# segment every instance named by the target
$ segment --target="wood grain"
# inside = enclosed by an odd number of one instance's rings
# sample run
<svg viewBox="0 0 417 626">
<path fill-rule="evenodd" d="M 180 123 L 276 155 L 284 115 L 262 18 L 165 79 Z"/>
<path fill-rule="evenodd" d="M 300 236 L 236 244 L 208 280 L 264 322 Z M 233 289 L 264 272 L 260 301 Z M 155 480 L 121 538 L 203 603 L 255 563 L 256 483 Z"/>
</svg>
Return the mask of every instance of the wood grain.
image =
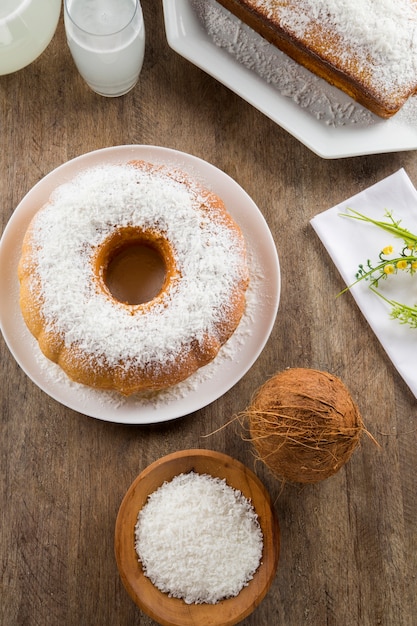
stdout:
<svg viewBox="0 0 417 626">
<path fill-rule="evenodd" d="M 0 77 L 0 150 L 1 232 L 23 196 L 48 172 L 75 156 L 102 147 L 132 143 L 167 146 L 203 158 L 232 176 L 254 200 L 266 218 L 278 248 L 282 275 L 282 292 L 277 320 L 267 346 L 249 372 L 228 393 L 200 411 L 170 423 L 140 427 L 101 422 L 63 407 L 37 388 L 15 362 L 1 337 L 0 440 L 1 444 L 0 623 L 5 626 L 98 626 L 153 626 L 157 623 L 141 611 L 128 595 L 118 573 L 113 546 L 115 522 L 122 498 L 140 470 L 166 454 L 188 448 L 208 448 L 231 455 L 255 471 L 269 491 L 280 523 L 281 549 L 278 571 L 264 601 L 241 623 L 247 626 L 358 626 L 416 626 L 417 504 L 415 481 L 417 462 L 417 403 L 392 365 L 349 294 L 335 300 L 343 282 L 308 222 L 314 215 L 359 192 L 403 166 L 417 186 L 417 152 L 407 152 L 331 160 L 321 159 L 250 105 L 170 49 L 166 42 L 161 2 L 142 0 L 147 33 L 147 44 L 143 71 L 135 90 L 121 98 L 107 99 L 91 93 L 77 73 L 66 44 L 62 20 L 51 44 L 35 63 L 12 75 Z M 247 406 L 255 390 L 271 375 L 286 367 L 310 367 L 326 370 L 342 378 L 359 407 L 367 429 L 379 441 L 380 449 L 365 438 L 346 466 L 331 478 L 316 485 L 303 487 L 286 485 L 283 489 L 262 465 L 258 465 L 238 421 L 229 421 Z"/>
</svg>

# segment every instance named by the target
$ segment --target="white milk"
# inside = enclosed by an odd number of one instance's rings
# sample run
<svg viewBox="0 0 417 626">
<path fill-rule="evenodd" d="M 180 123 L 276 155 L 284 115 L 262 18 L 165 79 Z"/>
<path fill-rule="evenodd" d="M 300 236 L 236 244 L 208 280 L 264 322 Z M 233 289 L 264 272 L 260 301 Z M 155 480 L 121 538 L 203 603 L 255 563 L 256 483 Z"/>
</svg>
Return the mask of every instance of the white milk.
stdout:
<svg viewBox="0 0 417 626">
<path fill-rule="evenodd" d="M 56 30 L 61 8 L 61 0 L 0 0 L 0 75 L 11 73 L 25 67 L 37 58 L 44 50 L 50 42 Z"/>
<path fill-rule="evenodd" d="M 135 0 L 120 0 L 107 3 L 103 0 L 99 3 L 95 0 L 85 0 L 76 3 L 72 0 L 67 0 L 67 8 L 71 15 L 65 14 L 65 25 L 68 44 L 74 60 L 81 75 L 90 87 L 97 93 L 108 96 L 119 96 L 129 91 L 136 83 L 143 64 L 145 44 L 145 31 L 140 3 L 134 18 L 126 29 L 125 27 L 134 12 Z"/>
</svg>

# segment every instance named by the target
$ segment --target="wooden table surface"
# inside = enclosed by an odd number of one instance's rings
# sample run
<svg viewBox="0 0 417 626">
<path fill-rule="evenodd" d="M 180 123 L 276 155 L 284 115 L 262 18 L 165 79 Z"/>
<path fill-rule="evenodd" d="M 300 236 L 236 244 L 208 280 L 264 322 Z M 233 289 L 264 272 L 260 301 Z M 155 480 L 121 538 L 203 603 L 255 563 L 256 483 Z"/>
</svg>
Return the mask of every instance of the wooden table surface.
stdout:
<svg viewBox="0 0 417 626">
<path fill-rule="evenodd" d="M 100 421 L 64 407 L 42 391 L 23 373 L 1 338 L 1 438 L 0 623 L 4 626 L 41 625 L 119 626 L 156 624 L 134 605 L 120 581 L 114 556 L 113 541 L 116 515 L 124 493 L 143 468 L 165 454 L 186 448 L 209 448 L 229 454 L 255 470 L 271 494 L 280 523 L 282 542 L 279 568 L 270 591 L 259 607 L 243 623 L 248 626 L 354 626 L 414 626 L 417 622 L 417 503 L 415 474 L 417 466 L 417 420 L 415 399 L 392 365 L 350 295 L 334 300 L 344 283 L 308 222 L 312 217 L 403 167 L 417 185 L 417 152 L 405 152 L 332 160 L 318 157 L 249 104 L 170 49 L 166 42 L 161 1 L 142 0 L 147 34 L 146 56 L 140 81 L 129 95 L 112 100 L 91 93 L 77 73 L 66 44 L 62 18 L 52 43 L 36 62 L 15 74 L 0 77 L 1 119 L 1 228 L 2 232 L 17 205 L 34 184 L 56 167 L 80 154 L 104 147 L 125 144 L 149 144 L 173 148 L 203 158 L 233 177 L 251 196 L 267 220 L 278 249 L 282 275 L 282 291 L 277 319 L 266 347 L 252 368 L 231 390 L 212 404 L 178 420 L 155 425 L 130 426 Z M 255 465 L 251 445 L 243 440 L 236 424 L 220 428 L 247 405 L 255 389 L 275 372 L 292 366 L 322 369 L 334 373 L 345 382 L 359 406 L 366 426 L 381 447 L 364 438 L 348 464 L 332 478 L 312 486 L 282 486 L 263 466 Z"/>
</svg>

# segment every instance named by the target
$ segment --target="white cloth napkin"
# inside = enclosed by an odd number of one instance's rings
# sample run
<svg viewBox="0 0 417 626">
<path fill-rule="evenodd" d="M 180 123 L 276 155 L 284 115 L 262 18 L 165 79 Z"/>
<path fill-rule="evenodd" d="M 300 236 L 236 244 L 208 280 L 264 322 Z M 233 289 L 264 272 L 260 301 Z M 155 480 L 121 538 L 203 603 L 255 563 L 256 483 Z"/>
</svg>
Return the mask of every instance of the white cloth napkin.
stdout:
<svg viewBox="0 0 417 626">
<path fill-rule="evenodd" d="M 354 281 L 359 264 L 366 264 L 369 258 L 373 264 L 378 263 L 378 255 L 385 246 L 392 245 L 398 256 L 403 246 L 401 240 L 374 225 L 341 216 L 349 207 L 374 219 L 386 221 L 386 211 L 390 211 L 396 221 L 401 220 L 401 226 L 417 235 L 417 192 L 404 170 L 400 170 L 349 199 L 318 215 L 311 220 L 311 225 L 323 243 L 346 284 L 351 285 Z M 391 307 L 369 289 L 369 281 L 362 281 L 350 289 L 351 294 L 394 365 L 413 393 L 417 398 L 417 329 L 413 329 L 390 317 Z M 404 271 L 379 282 L 378 290 L 386 296 L 409 305 L 417 304 L 417 274 L 412 276 Z M 349 297 L 348 293 L 339 297 Z"/>
</svg>

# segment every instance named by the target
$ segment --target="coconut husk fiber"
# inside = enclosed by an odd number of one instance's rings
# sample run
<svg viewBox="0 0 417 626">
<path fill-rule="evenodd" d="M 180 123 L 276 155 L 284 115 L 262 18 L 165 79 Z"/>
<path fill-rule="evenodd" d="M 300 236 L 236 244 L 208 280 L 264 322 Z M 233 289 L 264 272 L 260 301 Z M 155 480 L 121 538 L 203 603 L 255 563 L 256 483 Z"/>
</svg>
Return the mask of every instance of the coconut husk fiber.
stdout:
<svg viewBox="0 0 417 626">
<path fill-rule="evenodd" d="M 243 416 L 247 418 L 251 441 L 258 456 L 276 476 L 286 481 L 300 483 L 315 483 L 333 475 L 347 462 L 357 445 L 364 428 L 360 413 L 349 392 L 340 379 L 328 373 L 312 369 L 298 368 L 289 368 L 275 375 L 258 389 Z"/>
</svg>

